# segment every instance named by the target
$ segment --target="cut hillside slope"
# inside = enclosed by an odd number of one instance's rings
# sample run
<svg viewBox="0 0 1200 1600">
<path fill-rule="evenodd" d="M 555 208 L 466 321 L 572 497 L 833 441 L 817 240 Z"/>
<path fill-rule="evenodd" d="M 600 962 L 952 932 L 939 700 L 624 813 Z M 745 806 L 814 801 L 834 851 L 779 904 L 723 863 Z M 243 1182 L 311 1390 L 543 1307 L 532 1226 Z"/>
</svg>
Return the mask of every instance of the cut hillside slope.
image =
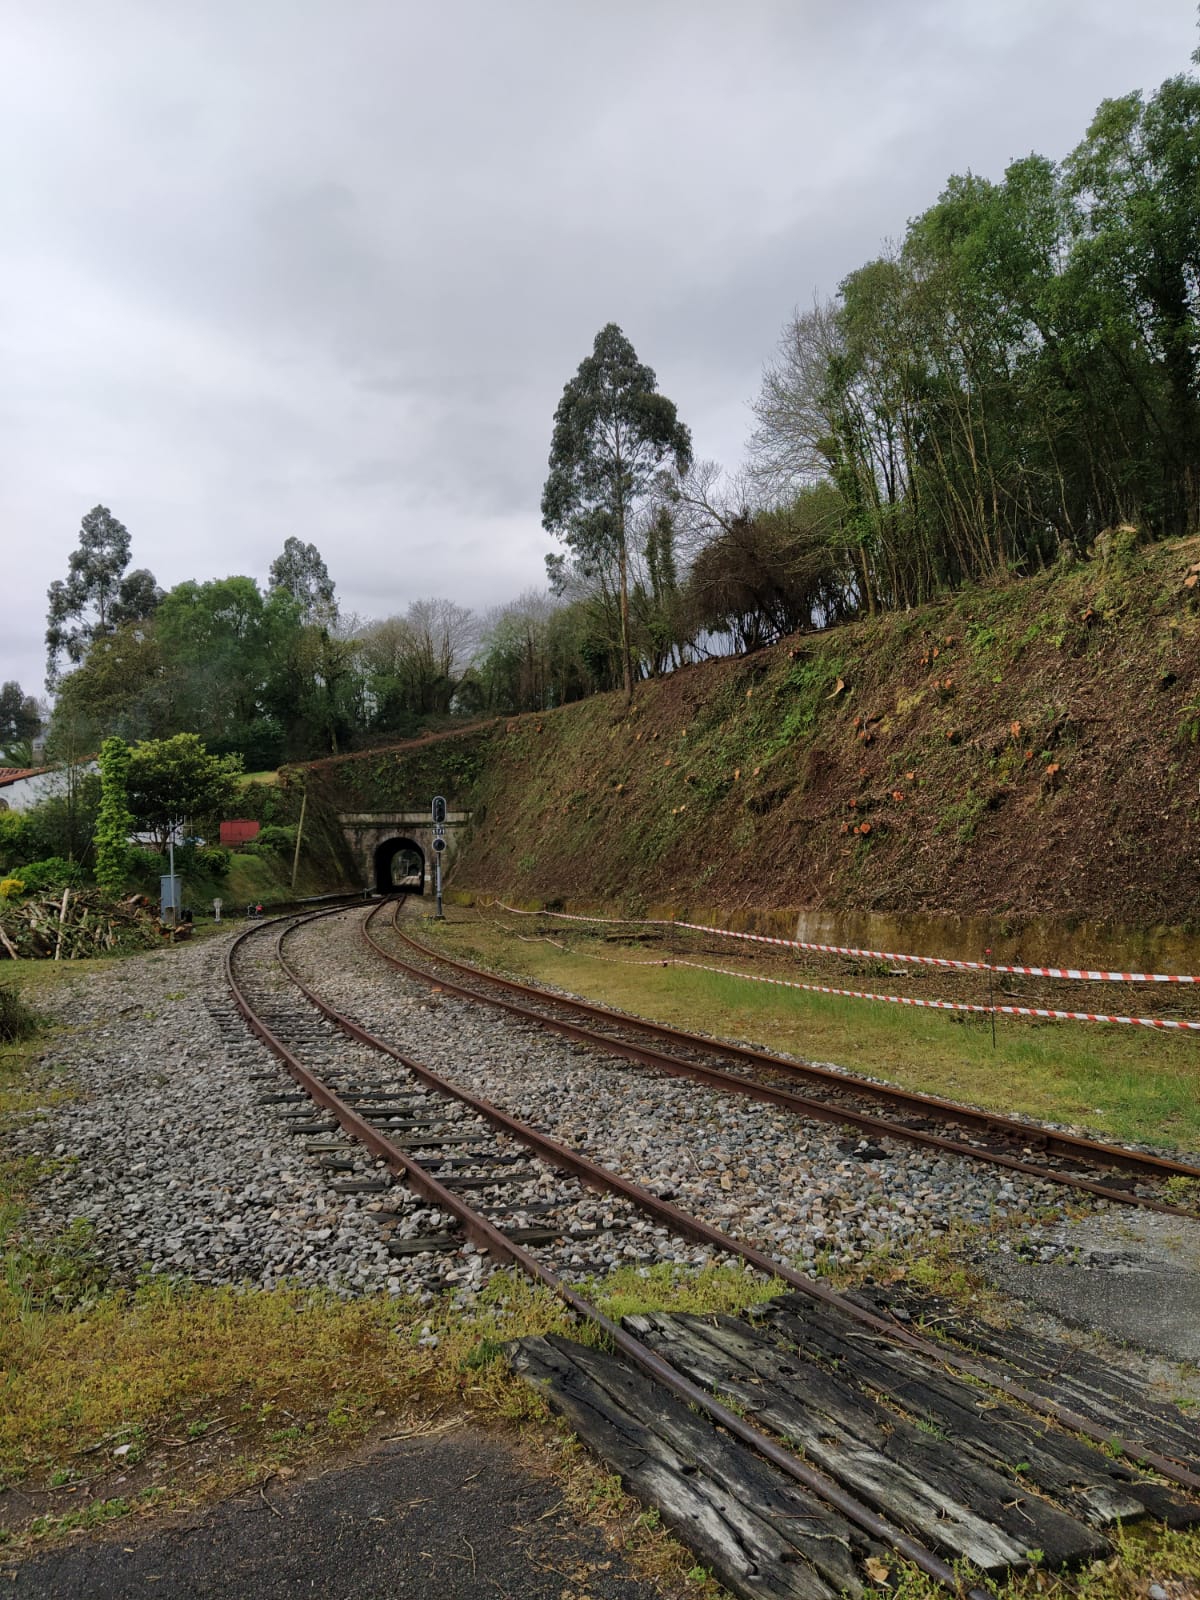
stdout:
<svg viewBox="0 0 1200 1600">
<path fill-rule="evenodd" d="M 1199 538 L 1139 550 L 1121 532 L 1108 538 L 1105 558 L 1002 586 L 963 592 L 930 607 L 790 640 L 749 657 L 704 663 L 639 686 L 631 707 L 617 694 L 309 769 L 330 803 L 348 810 L 380 810 L 440 791 L 475 814 L 471 835 L 453 870 L 456 886 L 544 901 L 578 900 L 713 907 L 1071 918 L 1139 925 L 1192 923 L 1200 913 L 1200 630 Z"/>
</svg>

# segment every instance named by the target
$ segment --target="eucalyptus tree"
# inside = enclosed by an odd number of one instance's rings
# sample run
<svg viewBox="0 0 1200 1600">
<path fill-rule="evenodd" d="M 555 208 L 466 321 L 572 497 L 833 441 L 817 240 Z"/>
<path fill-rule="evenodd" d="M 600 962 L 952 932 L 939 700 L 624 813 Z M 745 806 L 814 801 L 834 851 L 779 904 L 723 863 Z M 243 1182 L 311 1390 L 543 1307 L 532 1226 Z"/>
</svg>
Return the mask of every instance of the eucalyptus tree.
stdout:
<svg viewBox="0 0 1200 1600">
<path fill-rule="evenodd" d="M 57 687 L 63 653 L 73 665 L 83 661 L 93 641 L 110 635 L 120 623 L 143 620 L 151 615 L 163 595 L 150 572 L 142 568 L 126 575 L 131 549 L 130 533 L 106 506 L 97 505 L 82 519 L 78 545 L 69 558 L 67 579 L 54 581 L 48 589 L 47 644 L 47 688 Z"/>
<path fill-rule="evenodd" d="M 329 623 L 337 617 L 338 609 L 334 585 L 324 560 L 315 544 L 304 542 L 294 536 L 289 536 L 279 557 L 272 563 L 269 573 L 270 590 L 282 590 L 295 601 L 305 622 Z"/>
<path fill-rule="evenodd" d="M 564 390 L 555 414 L 548 474 L 542 497 L 543 526 L 562 539 L 585 574 L 615 569 L 622 682 L 627 697 L 632 697 L 629 603 L 629 543 L 634 513 L 650 493 L 663 464 L 670 460 L 681 475 L 693 458 L 690 431 L 679 421 L 675 404 L 657 391 L 656 373 L 638 359 L 632 344 L 618 326 L 610 322 L 597 334 L 591 355 L 585 358 Z M 552 581 L 561 569 L 561 558 L 547 558 Z"/>
</svg>

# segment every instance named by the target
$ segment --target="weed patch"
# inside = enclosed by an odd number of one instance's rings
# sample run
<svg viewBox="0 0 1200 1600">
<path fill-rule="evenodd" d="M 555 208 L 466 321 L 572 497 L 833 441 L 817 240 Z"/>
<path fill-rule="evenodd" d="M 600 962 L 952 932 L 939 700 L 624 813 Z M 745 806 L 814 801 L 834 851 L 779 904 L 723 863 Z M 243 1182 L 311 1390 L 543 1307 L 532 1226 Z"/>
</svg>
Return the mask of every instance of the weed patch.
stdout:
<svg viewBox="0 0 1200 1600">
<path fill-rule="evenodd" d="M 0 1044 L 11 1044 L 25 1042 L 35 1037 L 39 1030 L 40 1018 L 29 1006 L 18 991 L 8 984 L 0 984 Z"/>
</svg>

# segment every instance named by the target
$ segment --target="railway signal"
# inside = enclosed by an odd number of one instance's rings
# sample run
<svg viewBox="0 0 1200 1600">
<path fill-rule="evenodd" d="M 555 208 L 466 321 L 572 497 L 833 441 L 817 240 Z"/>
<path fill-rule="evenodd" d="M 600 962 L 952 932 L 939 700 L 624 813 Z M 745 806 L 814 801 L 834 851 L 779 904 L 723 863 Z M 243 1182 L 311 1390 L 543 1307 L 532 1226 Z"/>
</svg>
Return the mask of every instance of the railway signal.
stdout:
<svg viewBox="0 0 1200 1600">
<path fill-rule="evenodd" d="M 442 880 L 441 873 L 441 856 L 446 847 L 446 842 L 444 834 L 447 812 L 446 800 L 442 795 L 433 796 L 432 805 L 433 839 L 432 844 L 435 855 L 436 918 L 440 921 L 443 917 Z"/>
</svg>

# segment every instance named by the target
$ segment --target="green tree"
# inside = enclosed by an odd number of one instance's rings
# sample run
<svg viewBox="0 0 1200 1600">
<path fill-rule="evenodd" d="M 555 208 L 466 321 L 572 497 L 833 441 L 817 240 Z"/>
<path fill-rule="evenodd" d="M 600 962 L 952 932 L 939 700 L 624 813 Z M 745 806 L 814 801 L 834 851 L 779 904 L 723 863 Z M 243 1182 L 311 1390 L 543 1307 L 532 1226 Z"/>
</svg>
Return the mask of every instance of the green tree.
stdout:
<svg viewBox="0 0 1200 1600">
<path fill-rule="evenodd" d="M 63 732 L 68 723 L 76 729 L 76 747 L 86 753 L 96 750 L 102 738 L 111 734 L 127 739 L 160 737 L 173 731 L 182 679 L 167 672 L 154 624 L 128 623 L 92 644 L 84 661 L 60 680 L 47 747 L 65 756 Z"/>
<path fill-rule="evenodd" d="M 139 742 L 130 752 L 128 775 L 128 805 L 137 826 L 154 833 L 164 849 L 172 833 L 187 818 L 209 817 L 231 805 L 238 791 L 243 765 L 240 755 L 211 756 L 199 736 L 184 732 L 167 739 Z"/>
<path fill-rule="evenodd" d="M 286 539 L 283 551 L 270 566 L 269 585 L 272 590 L 282 590 L 295 601 L 305 622 L 331 623 L 337 618 L 338 610 L 334 585 L 324 561 L 315 545 L 291 536 Z"/>
<path fill-rule="evenodd" d="M 475 710 L 514 712 L 545 709 L 555 703 L 549 647 L 550 621 L 556 606 L 547 595 L 531 591 L 493 610 L 484 620 L 474 665 Z"/>
<path fill-rule="evenodd" d="M 1142 402 L 1147 443 L 1162 460 L 1165 480 L 1155 511 L 1166 532 L 1180 533 L 1194 528 L 1200 509 L 1200 341 L 1196 338 L 1200 304 L 1200 82 L 1191 75 L 1169 78 L 1148 102 L 1138 92 L 1102 103 L 1086 137 L 1067 162 L 1068 187 L 1076 206 L 1076 254 L 1080 283 L 1108 356 L 1125 368 L 1124 379 Z"/>
<path fill-rule="evenodd" d="M 133 818 L 129 808 L 127 791 L 131 752 L 123 740 L 111 736 L 102 743 L 100 754 L 100 804 L 94 835 L 95 865 L 94 872 L 97 884 L 114 898 L 124 887 L 128 861 L 128 839 L 133 827 Z"/>
<path fill-rule="evenodd" d="M 586 572 L 616 566 L 622 679 L 627 698 L 632 696 L 629 608 L 629 538 L 633 513 L 648 494 L 663 463 L 670 457 L 679 473 L 686 471 L 692 459 L 690 430 L 678 420 L 675 404 L 657 392 L 654 370 L 639 362 L 634 348 L 619 327 L 610 323 L 597 333 L 592 352 L 565 387 L 555 414 L 548 474 L 542 497 L 543 526 L 565 542 Z"/>
<path fill-rule="evenodd" d="M 154 635 L 161 658 L 171 727 L 195 733 L 217 752 L 241 751 L 256 768 L 275 764 L 281 754 L 283 735 L 274 704 L 268 705 L 272 682 L 282 674 L 301 625 L 296 604 L 281 590 L 265 598 L 252 578 L 232 576 L 206 582 L 184 581 L 170 591 L 156 613 Z"/>
<path fill-rule="evenodd" d="M 38 705 L 34 698 L 25 694 L 17 681 L 9 681 L 0 686 L 0 761 L 10 766 L 24 766 L 32 764 L 31 741 L 41 730 L 42 720 Z"/>
<path fill-rule="evenodd" d="M 75 665 L 83 661 L 93 641 L 111 633 L 117 624 L 149 617 L 161 596 L 152 575 L 143 568 L 124 576 L 130 559 L 131 537 L 123 524 L 104 505 L 97 505 L 82 519 L 78 547 L 70 554 L 67 580 L 56 580 L 48 589 L 47 662 L 47 686 L 57 685 L 63 653 Z"/>
<path fill-rule="evenodd" d="M 1193 532 L 1200 518 L 1200 81 L 1182 76 L 1170 79 L 1149 99 L 1137 93 L 1102 104 L 1084 140 L 1062 166 L 1035 154 L 1011 164 L 998 184 L 971 174 L 952 177 L 934 205 L 911 221 L 900 245 L 846 276 L 835 301 L 793 318 L 764 380 L 753 447 L 755 465 L 778 494 L 827 479 L 840 494 L 840 537 L 855 556 L 860 603 L 919 604 L 941 588 L 1043 567 L 1067 548 L 1083 554 L 1104 528 L 1130 521 L 1159 537 Z M 723 582 L 732 569 L 723 561 L 710 574 Z"/>
<path fill-rule="evenodd" d="M 404 615 L 385 618 L 364 628 L 357 639 L 364 698 L 374 732 L 415 732 L 415 718 L 448 715 L 475 641 L 475 624 L 471 611 L 443 598 L 431 597 L 412 601 Z"/>
</svg>

